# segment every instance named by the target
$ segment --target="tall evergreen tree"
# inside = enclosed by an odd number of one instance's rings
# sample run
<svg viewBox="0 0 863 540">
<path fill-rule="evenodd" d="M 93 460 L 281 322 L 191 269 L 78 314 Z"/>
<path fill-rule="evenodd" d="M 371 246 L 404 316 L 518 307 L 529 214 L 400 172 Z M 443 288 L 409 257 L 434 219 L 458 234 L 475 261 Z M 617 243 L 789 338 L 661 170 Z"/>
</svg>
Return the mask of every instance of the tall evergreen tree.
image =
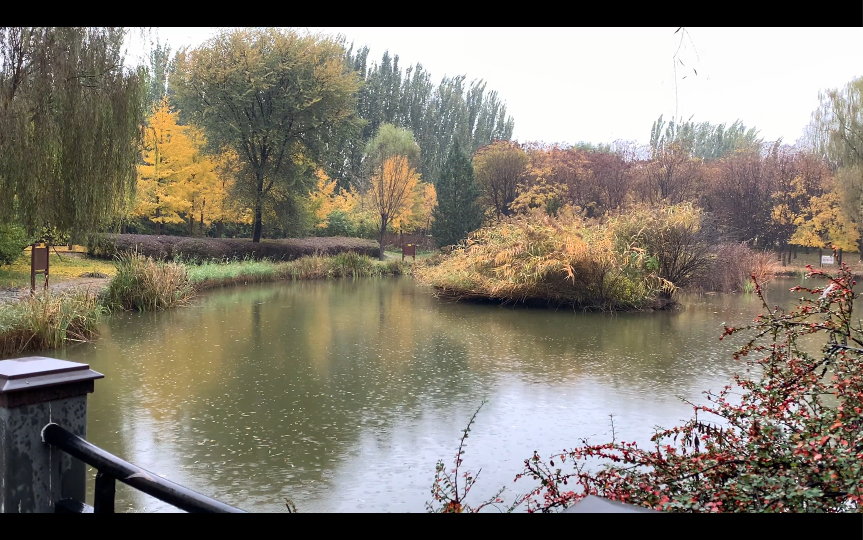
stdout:
<svg viewBox="0 0 863 540">
<path fill-rule="evenodd" d="M 437 187 L 437 204 L 433 213 L 432 234 L 438 246 L 452 245 L 467 237 L 468 233 L 480 227 L 482 223 L 482 210 L 479 204 L 480 189 L 474 178 L 472 162 L 462 150 L 457 139 L 453 144 L 446 160 L 443 165 Z"/>
</svg>

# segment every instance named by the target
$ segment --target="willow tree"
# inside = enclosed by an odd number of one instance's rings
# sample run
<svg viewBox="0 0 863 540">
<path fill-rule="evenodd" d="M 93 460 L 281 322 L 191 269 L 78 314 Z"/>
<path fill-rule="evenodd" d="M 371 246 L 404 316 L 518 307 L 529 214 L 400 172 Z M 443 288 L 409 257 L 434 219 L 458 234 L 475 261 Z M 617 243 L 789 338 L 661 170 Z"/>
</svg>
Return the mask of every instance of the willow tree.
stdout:
<svg viewBox="0 0 863 540">
<path fill-rule="evenodd" d="M 367 145 L 363 162 L 364 176 L 368 177 L 368 183 L 363 182 L 362 190 L 371 197 L 372 207 L 379 219 L 377 223 L 380 233 L 380 245 L 379 258 L 384 261 L 384 238 L 387 228 L 409 208 L 419 177 L 416 170 L 420 163 L 420 149 L 414 138 L 414 134 L 410 129 L 400 128 L 392 124 L 386 123 L 380 126 L 374 137 Z"/>
<path fill-rule="evenodd" d="M 863 77 L 857 77 L 840 89 L 832 89 L 819 93 L 820 106 L 813 112 L 808 134 L 810 142 L 828 161 L 835 172 L 842 209 L 855 223 L 857 228 L 858 250 L 863 261 Z"/>
<path fill-rule="evenodd" d="M 122 46 L 126 32 L 123 28 L 24 27 L 2 27 L 0 31 L 0 191 L 4 194 L 0 208 L 0 221 L 18 223 L 32 232 L 43 225 L 71 232 L 73 239 L 79 239 L 84 232 L 95 229 L 119 209 L 133 190 L 144 109 L 143 72 L 126 69 L 123 62 Z"/>
<path fill-rule="evenodd" d="M 304 195 L 315 185 L 317 164 L 327 153 L 334 125 L 352 120 L 359 81 L 357 75 L 344 64 L 344 48 L 339 41 L 319 35 L 301 35 L 292 31 L 269 28 L 223 31 L 194 50 L 181 50 L 176 57 L 171 83 L 177 103 L 189 114 L 191 121 L 204 128 L 209 143 L 214 149 L 233 148 L 243 161 L 249 173 L 237 182 L 240 192 L 254 209 L 253 242 L 261 241 L 263 205 L 277 193 Z"/>
</svg>

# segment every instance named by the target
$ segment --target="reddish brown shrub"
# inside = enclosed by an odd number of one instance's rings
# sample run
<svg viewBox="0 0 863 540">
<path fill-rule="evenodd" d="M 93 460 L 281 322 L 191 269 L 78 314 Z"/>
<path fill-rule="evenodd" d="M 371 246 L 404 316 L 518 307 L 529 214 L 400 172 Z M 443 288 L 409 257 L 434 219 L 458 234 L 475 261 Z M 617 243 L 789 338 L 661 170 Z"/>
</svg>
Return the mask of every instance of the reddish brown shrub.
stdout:
<svg viewBox="0 0 863 540">
<path fill-rule="evenodd" d="M 92 256 L 110 258 L 121 253 L 136 252 L 160 260 L 172 260 L 177 259 L 191 261 L 239 259 L 247 259 L 293 260 L 306 255 L 331 255 L 351 251 L 372 257 L 377 255 L 378 245 L 375 241 L 363 239 L 342 237 L 315 237 L 295 239 L 266 240 L 255 244 L 249 239 L 227 239 L 125 234 L 95 234 L 88 240 L 88 247 Z"/>
</svg>

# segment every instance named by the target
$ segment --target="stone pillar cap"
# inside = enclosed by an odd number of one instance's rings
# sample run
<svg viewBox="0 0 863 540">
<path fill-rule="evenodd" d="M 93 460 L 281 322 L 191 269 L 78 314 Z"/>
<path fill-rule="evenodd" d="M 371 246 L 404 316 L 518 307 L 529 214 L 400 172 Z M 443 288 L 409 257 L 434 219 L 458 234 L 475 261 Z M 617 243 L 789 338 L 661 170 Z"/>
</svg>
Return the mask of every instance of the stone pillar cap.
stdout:
<svg viewBox="0 0 863 540">
<path fill-rule="evenodd" d="M 103 374 L 91 370 L 87 364 L 73 362 L 44 357 L 34 356 L 0 361 L 0 394 L 21 391 L 25 391 L 54 386 L 91 381 L 104 378 Z"/>
</svg>

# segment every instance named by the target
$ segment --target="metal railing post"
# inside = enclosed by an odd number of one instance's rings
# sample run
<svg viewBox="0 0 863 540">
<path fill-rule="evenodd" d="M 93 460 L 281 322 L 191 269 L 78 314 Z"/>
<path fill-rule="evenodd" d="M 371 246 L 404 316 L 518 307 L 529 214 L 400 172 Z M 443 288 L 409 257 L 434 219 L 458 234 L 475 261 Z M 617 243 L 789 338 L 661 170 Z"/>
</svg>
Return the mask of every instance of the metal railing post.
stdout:
<svg viewBox="0 0 863 540">
<path fill-rule="evenodd" d="M 95 483 L 94 506 L 94 513 L 115 513 L 115 508 L 114 504 L 115 500 L 115 492 L 116 480 L 111 476 L 100 471 L 96 475 Z"/>
<path fill-rule="evenodd" d="M 111 511 L 112 497 L 114 482 L 119 481 L 133 488 L 188 512 L 213 513 L 244 513 L 244 511 L 163 478 L 159 475 L 141 468 L 118 457 L 98 447 L 54 423 L 49 423 L 42 430 L 42 440 L 56 449 L 71 455 L 99 471 L 97 478 L 95 508 L 94 513 Z M 61 511 L 77 511 L 81 508 L 73 506 L 71 501 L 64 499 L 59 502 Z"/>
<path fill-rule="evenodd" d="M 42 357 L 28 357 L 0 361 L 0 513 L 55 512 L 55 503 L 66 498 L 84 502 L 86 473 L 85 464 L 67 454 L 44 443 L 41 437 L 42 426 L 54 422 L 80 437 L 86 438 L 87 412 L 87 394 L 94 390 L 94 380 L 104 376 L 89 369 L 89 365 Z"/>
</svg>

